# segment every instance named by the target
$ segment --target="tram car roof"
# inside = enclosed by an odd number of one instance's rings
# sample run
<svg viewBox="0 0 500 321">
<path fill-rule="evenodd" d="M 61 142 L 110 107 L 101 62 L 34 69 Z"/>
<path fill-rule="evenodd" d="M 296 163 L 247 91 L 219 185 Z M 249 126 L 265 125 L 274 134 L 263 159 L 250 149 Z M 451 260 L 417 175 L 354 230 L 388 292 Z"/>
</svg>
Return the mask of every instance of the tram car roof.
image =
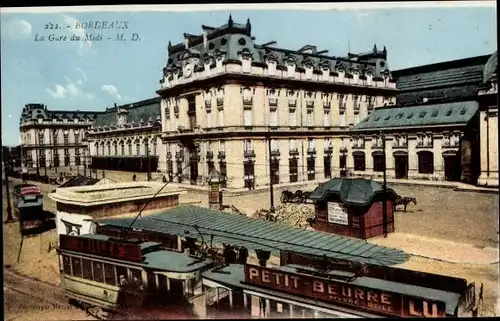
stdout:
<svg viewBox="0 0 500 321">
<path fill-rule="evenodd" d="M 151 269 L 177 273 L 187 273 L 196 271 L 212 264 L 212 260 L 208 259 L 200 260 L 199 258 L 195 258 L 181 252 L 170 251 L 163 249 L 163 243 L 145 241 L 147 242 L 129 240 L 129 242 L 140 246 L 143 258 L 142 262 L 134 262 L 107 257 L 105 258 L 111 262 L 119 262 Z M 116 239 L 108 236 L 96 234 L 83 234 L 78 236 L 79 238 L 83 238 L 106 241 L 117 241 Z M 103 259 L 104 256 L 87 253 L 73 251 L 64 249 L 60 249 L 60 251 L 70 253 L 78 253 L 78 255 L 85 256 L 90 258 Z"/>
</svg>

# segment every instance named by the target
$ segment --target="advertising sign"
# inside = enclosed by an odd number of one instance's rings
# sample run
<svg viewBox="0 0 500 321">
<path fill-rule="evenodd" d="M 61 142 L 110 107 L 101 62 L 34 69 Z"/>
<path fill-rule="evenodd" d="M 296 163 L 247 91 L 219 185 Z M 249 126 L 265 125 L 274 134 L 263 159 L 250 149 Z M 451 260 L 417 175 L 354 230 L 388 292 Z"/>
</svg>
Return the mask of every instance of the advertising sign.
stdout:
<svg viewBox="0 0 500 321">
<path fill-rule="evenodd" d="M 327 203 L 328 207 L 328 222 L 331 223 L 343 225 L 348 225 L 348 215 L 347 210 L 344 205 L 339 203 L 333 202 L 329 202 Z"/>
<path fill-rule="evenodd" d="M 80 252 L 125 260 L 138 262 L 142 262 L 142 255 L 140 245 L 130 243 L 101 240 L 61 234 L 60 237 L 60 249 Z"/>
<path fill-rule="evenodd" d="M 445 303 L 440 301 L 414 297 L 397 293 L 351 284 L 344 282 L 326 279 L 310 275 L 287 272 L 280 270 L 246 264 L 245 267 L 245 281 L 250 284 L 257 286 L 264 287 L 277 291 L 290 293 L 307 297 L 338 305 L 348 306 L 354 309 L 358 309 L 384 315 L 403 317 L 445 317 Z"/>
</svg>

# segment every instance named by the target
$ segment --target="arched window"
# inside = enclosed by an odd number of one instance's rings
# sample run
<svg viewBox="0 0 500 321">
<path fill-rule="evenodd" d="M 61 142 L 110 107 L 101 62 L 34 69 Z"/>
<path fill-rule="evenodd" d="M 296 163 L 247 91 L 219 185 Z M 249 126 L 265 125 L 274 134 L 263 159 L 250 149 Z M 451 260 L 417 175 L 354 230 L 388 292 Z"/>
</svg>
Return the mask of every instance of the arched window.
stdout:
<svg viewBox="0 0 500 321">
<path fill-rule="evenodd" d="M 132 148 L 132 144 L 131 140 L 129 140 L 127 141 L 128 151 L 128 155 L 131 156 L 133 155 Z"/>
<path fill-rule="evenodd" d="M 94 148 L 95 150 L 96 156 L 99 156 L 99 144 L 97 142 L 94 144 Z"/>
<path fill-rule="evenodd" d="M 357 171 L 365 171 L 366 168 L 365 153 L 361 151 L 357 151 L 353 153 L 354 163 L 354 170 Z"/>
<path fill-rule="evenodd" d="M 105 144 L 103 141 L 101 144 L 101 152 L 102 156 L 105 156 Z"/>
<path fill-rule="evenodd" d="M 141 154 L 141 150 L 140 141 L 138 138 L 135 142 L 136 148 L 136 156 L 140 156 Z"/>
<path fill-rule="evenodd" d="M 372 153 L 373 159 L 373 171 L 376 172 L 383 172 L 385 167 L 385 161 L 384 157 L 383 152 L 377 151 Z"/>
<path fill-rule="evenodd" d="M 121 141 L 120 144 L 120 155 L 123 156 L 125 155 L 125 148 L 124 141 Z"/>
<path fill-rule="evenodd" d="M 151 142 L 151 149 L 152 155 L 156 156 L 157 154 L 157 144 L 156 139 L 153 139 Z"/>
<path fill-rule="evenodd" d="M 118 155 L 118 152 L 117 143 L 115 140 L 113 143 L 113 148 L 114 156 Z"/>
<path fill-rule="evenodd" d="M 424 174 L 433 174 L 434 170 L 433 153 L 429 151 L 421 151 L 419 152 L 418 153 L 418 167 L 419 173 Z"/>
<path fill-rule="evenodd" d="M 107 151 L 107 156 L 110 156 L 111 154 L 111 144 L 109 141 L 106 143 Z"/>
</svg>

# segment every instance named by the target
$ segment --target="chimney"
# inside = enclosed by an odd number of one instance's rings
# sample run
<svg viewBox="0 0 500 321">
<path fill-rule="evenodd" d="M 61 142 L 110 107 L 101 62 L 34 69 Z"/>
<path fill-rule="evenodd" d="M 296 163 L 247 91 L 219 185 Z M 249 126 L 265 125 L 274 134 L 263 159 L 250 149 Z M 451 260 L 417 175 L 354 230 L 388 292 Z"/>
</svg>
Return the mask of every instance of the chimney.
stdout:
<svg viewBox="0 0 500 321">
<path fill-rule="evenodd" d="M 184 39 L 184 41 L 185 49 L 189 49 L 189 40 L 186 36 Z"/>
</svg>

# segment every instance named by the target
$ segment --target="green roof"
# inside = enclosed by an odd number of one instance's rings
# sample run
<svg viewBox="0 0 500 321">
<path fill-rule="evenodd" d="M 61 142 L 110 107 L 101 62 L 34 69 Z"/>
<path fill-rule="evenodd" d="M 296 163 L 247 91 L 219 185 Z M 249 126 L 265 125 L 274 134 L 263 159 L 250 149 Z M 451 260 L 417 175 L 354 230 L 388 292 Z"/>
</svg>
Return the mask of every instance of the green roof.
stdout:
<svg viewBox="0 0 500 321">
<path fill-rule="evenodd" d="M 397 128 L 419 126 L 454 125 L 466 125 L 476 113 L 478 109 L 478 103 L 475 101 L 466 101 L 462 102 L 457 102 L 436 104 L 407 107 L 397 107 L 379 108 L 375 109 L 373 113 L 364 119 L 354 127 L 353 131 L 388 128 Z"/>
<path fill-rule="evenodd" d="M 235 214 L 189 205 L 183 205 L 167 211 L 149 216 L 141 217 L 135 221 L 133 228 L 173 235 L 196 237 L 200 242 L 200 233 L 206 242 L 210 243 L 211 235 L 213 235 L 213 244 L 230 244 L 236 246 L 243 246 L 252 250 L 258 249 L 272 251 L 280 250 L 301 253 L 306 255 L 325 256 L 334 259 L 356 261 L 380 265 L 391 265 L 403 263 L 407 260 L 407 255 L 401 250 L 393 249 L 375 245 L 359 239 L 342 236 L 330 233 L 314 231 L 291 227 Z M 120 218 L 96 220 L 99 225 L 108 225 L 120 227 L 128 227 L 132 222 L 134 218 L 118 219 Z"/>
<path fill-rule="evenodd" d="M 345 203 L 349 205 L 364 206 L 369 204 L 375 196 L 383 194 L 383 186 L 378 182 L 361 178 L 335 178 L 317 187 L 310 196 L 311 199 L 317 201 L 325 201 L 331 195 L 336 195 Z M 394 199 L 397 198 L 397 194 L 391 189 L 387 187 L 387 192 L 390 199 Z"/>
</svg>

